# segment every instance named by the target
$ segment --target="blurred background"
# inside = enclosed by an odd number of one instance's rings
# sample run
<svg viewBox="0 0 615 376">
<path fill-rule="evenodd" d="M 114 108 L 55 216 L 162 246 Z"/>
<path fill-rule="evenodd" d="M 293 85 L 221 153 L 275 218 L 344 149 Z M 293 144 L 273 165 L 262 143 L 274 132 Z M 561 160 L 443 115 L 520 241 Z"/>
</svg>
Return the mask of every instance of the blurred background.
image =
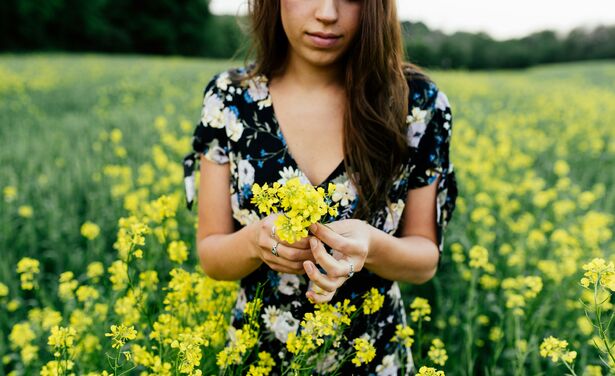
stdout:
<svg viewBox="0 0 615 376">
<path fill-rule="evenodd" d="M 535 1 L 527 0 L 494 2 L 486 0 L 455 2 L 443 0 L 421 1 L 398 0 L 399 14 L 405 39 L 405 51 L 418 64 L 435 68 L 463 68 L 472 69 L 519 68 L 546 63 L 615 58 L 615 5 L 611 0 L 563 1 Z M 0 51 L 77 51 L 199 56 L 217 58 L 228 58 L 245 51 L 247 39 L 242 37 L 242 27 L 247 7 L 245 0 L 162 0 L 152 1 L 96 0 L 86 2 L 71 0 L 4 0 L 0 6 Z"/>
<path fill-rule="evenodd" d="M 208 375 L 220 372 L 217 357 L 224 349 L 228 319 L 237 294 L 237 284 L 213 281 L 202 274 L 195 246 L 196 210 L 185 209 L 182 159 L 191 149 L 191 136 L 201 117 L 204 89 L 214 74 L 242 65 L 250 41 L 246 35 L 245 0 L 1 0 L 0 9 L 0 297 L 0 376 L 69 374 L 67 356 L 72 354 L 72 372 L 79 375 L 136 374 L 176 375 L 197 369 Z M 415 364 L 438 368 L 451 375 L 614 375 L 615 357 L 607 352 L 615 343 L 606 321 L 613 315 L 615 283 L 615 91 L 615 4 L 614 0 L 418 1 L 398 0 L 406 58 L 424 67 L 452 104 L 451 161 L 457 174 L 459 195 L 454 213 L 445 233 L 442 265 L 434 278 L 423 285 L 400 284 L 411 326 Z M 138 336 L 122 347 L 126 360 L 106 334 L 119 323 L 137 328 Z M 77 330 L 72 341 L 49 340 L 54 325 Z M 245 374 L 250 363 L 242 352 L 242 361 L 226 374 Z M 189 332 L 207 339 L 209 345 L 192 343 Z M 612 284 L 594 284 L 600 269 Z"/>
</svg>

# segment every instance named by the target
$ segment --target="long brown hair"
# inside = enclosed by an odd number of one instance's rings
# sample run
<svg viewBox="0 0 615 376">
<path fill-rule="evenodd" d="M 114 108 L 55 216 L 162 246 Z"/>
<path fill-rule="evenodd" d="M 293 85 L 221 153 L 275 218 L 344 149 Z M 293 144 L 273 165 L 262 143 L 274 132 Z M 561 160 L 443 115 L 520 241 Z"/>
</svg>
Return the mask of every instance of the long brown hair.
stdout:
<svg viewBox="0 0 615 376">
<path fill-rule="evenodd" d="M 344 164 L 349 177 L 357 189 L 359 200 L 353 218 L 367 219 L 384 204 L 390 205 L 388 193 L 403 164 L 409 157 L 406 118 L 408 114 L 408 100 L 414 79 L 429 80 L 428 76 L 416 64 L 405 62 L 400 27 L 395 0 L 363 0 L 359 29 L 345 56 L 345 87 L 347 104 L 344 119 L 343 131 L 344 139 Z M 283 70 L 289 47 L 289 43 L 283 28 L 280 15 L 280 0 L 249 0 L 250 33 L 253 37 L 250 53 L 245 59 L 254 58 L 254 62 L 247 78 L 262 74 L 269 77 Z"/>
</svg>

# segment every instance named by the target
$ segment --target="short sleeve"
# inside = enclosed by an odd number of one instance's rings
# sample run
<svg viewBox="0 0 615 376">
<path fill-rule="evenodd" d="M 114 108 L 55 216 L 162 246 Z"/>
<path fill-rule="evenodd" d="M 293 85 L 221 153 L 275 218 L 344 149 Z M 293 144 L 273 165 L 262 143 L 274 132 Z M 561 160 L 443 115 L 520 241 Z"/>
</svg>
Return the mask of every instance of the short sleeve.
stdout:
<svg viewBox="0 0 615 376">
<path fill-rule="evenodd" d="M 454 212 L 458 192 L 454 166 L 450 160 L 450 147 L 452 135 L 452 127 L 453 121 L 451 107 L 445 93 L 432 86 L 427 90 L 428 98 L 424 105 L 410 108 L 408 119 L 408 140 L 410 151 L 410 161 L 409 190 L 432 184 L 440 176 L 437 188 L 436 206 L 437 218 L 437 237 L 440 256 L 437 266 L 440 266 L 444 242 L 444 234 Z"/>
<path fill-rule="evenodd" d="M 194 130 L 192 137 L 192 151 L 183 158 L 184 176 L 184 180 L 187 208 L 191 210 L 195 194 L 195 186 L 194 177 L 196 168 L 199 160 L 199 156 L 202 155 L 207 159 L 218 164 L 224 164 L 229 163 L 229 150 L 230 146 L 226 123 L 232 120 L 231 117 L 236 120 L 236 115 L 229 107 L 225 105 L 226 96 L 223 89 L 229 86 L 224 77 L 219 74 L 214 76 L 206 86 L 203 92 L 203 100 L 201 110 L 200 118 Z"/>
</svg>

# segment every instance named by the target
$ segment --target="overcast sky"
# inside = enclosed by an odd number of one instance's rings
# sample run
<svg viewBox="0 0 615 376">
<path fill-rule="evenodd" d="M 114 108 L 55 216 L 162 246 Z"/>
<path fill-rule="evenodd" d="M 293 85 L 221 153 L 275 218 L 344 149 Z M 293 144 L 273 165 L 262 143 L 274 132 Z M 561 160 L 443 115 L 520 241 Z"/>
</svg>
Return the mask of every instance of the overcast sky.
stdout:
<svg viewBox="0 0 615 376">
<path fill-rule="evenodd" d="M 433 29 L 439 29 L 449 33 L 460 30 L 474 32 L 483 30 L 496 39 L 503 39 L 523 36 L 538 30 L 550 29 L 562 32 L 567 32 L 577 26 L 586 25 L 592 27 L 599 24 L 615 25 L 615 0 L 517 0 L 513 1 L 505 0 L 425 0 L 421 1 L 411 0 L 397 0 L 399 15 L 402 20 L 421 21 Z M 246 0 L 211 0 L 210 7 L 213 13 L 220 14 L 229 14 L 246 13 Z"/>
</svg>

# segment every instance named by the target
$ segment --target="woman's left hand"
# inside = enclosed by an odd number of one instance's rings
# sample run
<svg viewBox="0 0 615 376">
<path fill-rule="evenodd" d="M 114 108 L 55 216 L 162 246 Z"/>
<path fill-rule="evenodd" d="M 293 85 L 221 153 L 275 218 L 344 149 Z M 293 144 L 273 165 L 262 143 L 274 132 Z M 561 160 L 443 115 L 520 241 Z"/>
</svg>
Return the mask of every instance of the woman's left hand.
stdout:
<svg viewBox="0 0 615 376">
<path fill-rule="evenodd" d="M 305 294 L 309 299 L 316 303 L 328 302 L 332 299 L 337 289 L 353 274 L 362 270 L 369 251 L 372 231 L 373 227 L 366 222 L 358 219 L 346 219 L 323 224 L 317 223 L 310 226 L 310 232 L 314 235 L 310 240 L 311 249 L 317 263 L 325 270 L 326 274 L 321 273 L 312 261 L 304 261 L 303 266 L 312 283 L 312 288 Z M 323 242 L 333 250 L 333 255 L 329 254 L 324 247 Z"/>
</svg>

